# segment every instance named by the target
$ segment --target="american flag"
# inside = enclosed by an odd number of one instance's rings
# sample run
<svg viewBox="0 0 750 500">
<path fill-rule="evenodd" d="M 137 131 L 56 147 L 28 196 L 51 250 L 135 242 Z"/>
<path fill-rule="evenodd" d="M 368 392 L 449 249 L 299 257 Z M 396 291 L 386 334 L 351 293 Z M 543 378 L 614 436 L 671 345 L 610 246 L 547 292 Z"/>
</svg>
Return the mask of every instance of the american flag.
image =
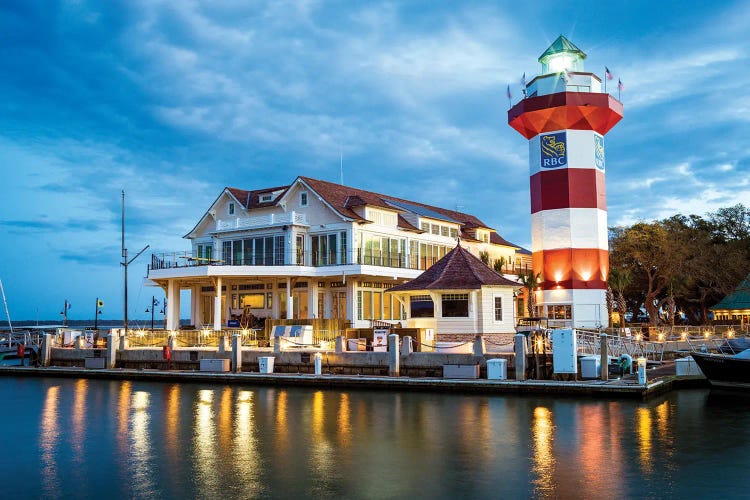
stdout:
<svg viewBox="0 0 750 500">
<path fill-rule="evenodd" d="M 511 99 L 512 95 L 511 92 L 510 87 L 511 86 L 507 85 L 506 94 L 507 98 L 510 99 Z"/>
<path fill-rule="evenodd" d="M 605 66 L 605 75 L 606 79 L 611 80 L 613 80 L 613 75 L 608 68 L 608 67 Z"/>
<path fill-rule="evenodd" d="M 618 79 L 618 91 L 621 92 L 624 90 L 624 85 L 620 79 Z"/>
<path fill-rule="evenodd" d="M 526 88 L 526 81 L 525 72 L 524 72 L 521 79 L 521 86 L 522 88 Z"/>
</svg>

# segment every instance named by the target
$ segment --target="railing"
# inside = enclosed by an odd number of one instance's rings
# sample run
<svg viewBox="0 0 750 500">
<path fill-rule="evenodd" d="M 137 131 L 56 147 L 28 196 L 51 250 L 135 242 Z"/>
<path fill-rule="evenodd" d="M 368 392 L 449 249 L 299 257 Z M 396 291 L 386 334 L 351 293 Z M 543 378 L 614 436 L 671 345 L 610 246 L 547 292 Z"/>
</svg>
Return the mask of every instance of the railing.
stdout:
<svg viewBox="0 0 750 500">
<path fill-rule="evenodd" d="M 229 231 L 265 227 L 276 225 L 292 224 L 297 225 L 308 225 L 307 221 L 306 214 L 293 212 L 288 213 L 272 214 L 262 216 L 248 217 L 240 217 L 230 220 L 217 220 L 216 227 L 216 231 Z"/>
</svg>

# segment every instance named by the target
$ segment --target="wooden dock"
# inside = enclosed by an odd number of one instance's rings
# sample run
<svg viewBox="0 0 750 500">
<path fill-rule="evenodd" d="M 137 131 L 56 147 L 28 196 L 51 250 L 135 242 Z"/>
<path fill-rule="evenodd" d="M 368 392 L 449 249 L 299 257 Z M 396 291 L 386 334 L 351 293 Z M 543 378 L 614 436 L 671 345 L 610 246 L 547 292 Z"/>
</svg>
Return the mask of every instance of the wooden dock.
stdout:
<svg viewBox="0 0 750 500">
<path fill-rule="evenodd" d="M 440 392 L 468 394 L 525 395 L 541 395 L 645 400 L 676 389 L 685 388 L 708 387 L 706 379 L 695 377 L 676 377 L 672 375 L 657 376 L 645 385 L 640 385 L 632 378 L 603 381 L 597 380 L 571 381 L 533 380 L 520 381 L 514 380 L 458 379 L 346 375 L 325 374 L 321 375 L 280 373 L 264 374 L 253 372 L 231 373 L 216 373 L 182 370 L 118 369 L 87 369 L 75 367 L 42 367 L 0 367 L 0 376 L 29 377 L 56 377 L 181 383 L 234 384 L 331 389 L 342 389 Z"/>
</svg>

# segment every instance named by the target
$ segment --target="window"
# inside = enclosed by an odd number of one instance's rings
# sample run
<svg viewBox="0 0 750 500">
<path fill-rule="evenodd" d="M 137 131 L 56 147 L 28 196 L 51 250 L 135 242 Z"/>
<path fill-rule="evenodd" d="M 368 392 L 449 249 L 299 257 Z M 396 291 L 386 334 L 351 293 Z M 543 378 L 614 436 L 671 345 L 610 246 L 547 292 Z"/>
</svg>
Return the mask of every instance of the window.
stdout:
<svg viewBox="0 0 750 500">
<path fill-rule="evenodd" d="M 429 295 L 418 295 L 410 297 L 410 302 L 411 318 L 430 318 L 434 317 L 434 304 Z"/>
<path fill-rule="evenodd" d="M 495 321 L 499 322 L 503 320 L 502 309 L 502 297 L 494 297 L 494 313 Z"/>
<path fill-rule="evenodd" d="M 421 230 L 425 232 L 429 232 L 430 230 L 430 224 L 426 222 L 421 222 L 420 226 Z"/>
<path fill-rule="evenodd" d="M 228 214 L 230 215 L 234 215 L 235 213 L 235 204 L 232 202 L 231 201 L 228 205 Z"/>
<path fill-rule="evenodd" d="M 300 195 L 300 206 L 304 206 L 303 207 L 308 205 L 308 193 L 306 192 L 301 192 Z"/>
<path fill-rule="evenodd" d="M 260 202 L 268 202 L 272 201 L 273 197 L 273 195 L 271 194 L 265 194 L 260 196 Z"/>
<path fill-rule="evenodd" d="M 451 238 L 456 239 L 458 236 L 458 229 L 456 228 L 450 228 L 449 234 Z"/>
<path fill-rule="evenodd" d="M 572 319 L 571 309 L 571 305 L 550 305 L 547 307 L 548 313 L 548 319 Z"/>
<path fill-rule="evenodd" d="M 468 317 L 468 294 L 442 294 L 442 317 Z"/>
<path fill-rule="evenodd" d="M 265 306 L 265 293 L 252 293 L 248 294 L 239 294 L 240 303 L 240 307 L 244 308 L 247 307 L 254 309 L 263 309 Z"/>
</svg>

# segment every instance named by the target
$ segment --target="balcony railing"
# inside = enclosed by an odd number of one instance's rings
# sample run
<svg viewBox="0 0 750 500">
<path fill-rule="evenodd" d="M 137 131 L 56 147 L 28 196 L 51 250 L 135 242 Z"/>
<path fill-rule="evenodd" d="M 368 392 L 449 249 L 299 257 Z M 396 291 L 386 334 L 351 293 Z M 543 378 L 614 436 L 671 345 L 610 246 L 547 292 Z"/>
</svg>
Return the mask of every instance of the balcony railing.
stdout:
<svg viewBox="0 0 750 500">
<path fill-rule="evenodd" d="M 217 220 L 216 227 L 216 231 L 230 231 L 263 227 L 278 225 L 308 225 L 306 217 L 306 214 L 292 211 L 288 213 L 272 214 L 262 216 L 248 217 L 239 217 L 228 220 Z"/>
<path fill-rule="evenodd" d="M 177 252 L 154 254 L 148 267 L 149 271 L 156 270 L 205 266 L 298 266 L 325 267 L 358 264 L 382 267 L 418 270 L 425 270 L 434 264 L 438 259 L 397 254 L 380 254 L 368 252 L 357 249 L 355 256 L 344 252 L 294 252 L 248 255 L 225 255 L 219 259 L 199 257 L 189 252 Z"/>
</svg>

